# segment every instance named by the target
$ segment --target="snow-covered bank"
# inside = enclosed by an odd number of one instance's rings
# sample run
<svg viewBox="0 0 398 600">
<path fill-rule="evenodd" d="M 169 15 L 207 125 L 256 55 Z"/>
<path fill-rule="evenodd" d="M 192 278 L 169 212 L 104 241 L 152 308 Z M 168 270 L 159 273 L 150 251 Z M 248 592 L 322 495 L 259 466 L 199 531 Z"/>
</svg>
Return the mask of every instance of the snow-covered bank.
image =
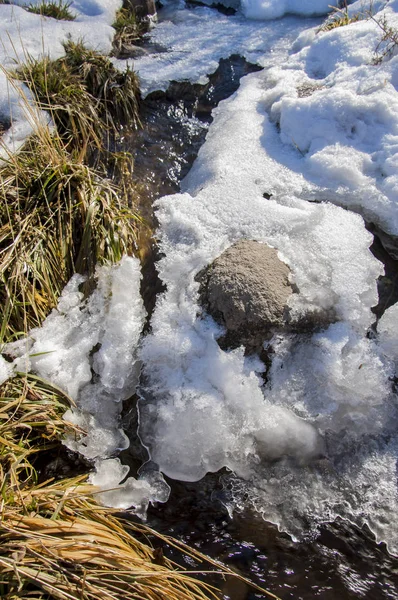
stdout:
<svg viewBox="0 0 398 600">
<path fill-rule="evenodd" d="M 70 12 L 77 17 L 72 21 L 62 21 L 29 12 L 22 7 L 27 3 L 22 0 L 17 0 L 11 4 L 0 4 L 0 121 L 11 123 L 11 127 L 1 139 L 0 157 L 6 155 L 8 151 L 14 152 L 18 150 L 27 137 L 35 128 L 41 119 L 45 122 L 46 118 L 27 106 L 27 101 L 31 100 L 31 95 L 25 87 L 16 82 L 9 82 L 5 71 L 14 69 L 29 58 L 36 59 L 46 56 L 56 59 L 64 55 L 63 43 L 69 39 L 76 42 L 82 40 L 87 46 L 106 54 L 110 52 L 115 31 L 112 27 L 116 12 L 122 5 L 121 0 L 100 0 L 93 2 L 86 0 L 71 2 Z M 42 0 L 32 0 L 31 5 L 40 5 Z"/>
<path fill-rule="evenodd" d="M 398 181 L 397 177 L 398 123 L 398 97 L 397 92 L 398 58 L 395 54 L 396 48 L 383 57 L 386 42 L 379 44 L 383 36 L 381 25 L 385 17 L 389 27 L 398 28 L 398 2 L 388 2 L 384 11 L 374 12 L 374 17 L 369 19 L 362 3 L 356 2 L 351 8 L 351 14 L 358 10 L 363 18 L 349 25 L 324 32 L 313 29 L 302 35 L 293 47 L 293 52 L 285 64 L 273 67 L 267 74 L 264 85 L 266 89 L 263 100 L 271 121 L 278 127 L 281 146 L 286 152 L 285 164 L 303 175 L 319 199 L 328 200 L 357 211 L 391 234 L 398 235 Z M 297 155 L 295 160 L 291 151 Z"/>
<path fill-rule="evenodd" d="M 381 35 L 379 26 L 371 19 L 317 34 L 319 26 L 303 32 L 289 52 L 289 36 L 279 39 L 277 54 L 263 58 L 272 67 L 246 77 L 237 93 L 214 110 L 215 118 L 195 165 L 182 184 L 183 193 L 163 198 L 157 203 L 161 252 L 165 255 L 158 268 L 168 290 L 158 302 L 152 321 L 153 333 L 146 338 L 141 355 L 147 382 L 141 392 L 140 433 L 154 461 L 171 477 L 194 480 L 225 465 L 241 477 L 236 483 L 233 504 L 243 506 L 248 502 L 269 520 L 298 537 L 305 523 L 316 524 L 339 515 L 361 524 L 367 522 L 379 538 L 387 541 L 392 552 L 398 552 L 398 531 L 393 523 L 396 510 L 396 479 L 392 476 L 397 455 L 398 415 L 390 380 L 395 375 L 397 327 L 392 313 L 387 312 L 380 337 L 366 335 L 375 319 L 370 309 L 377 303 L 376 281 L 383 269 L 368 249 L 372 240 L 361 217 L 334 204 L 348 206 L 391 232 L 395 230 L 397 209 L 392 189 L 396 174 L 392 168 L 385 182 L 376 165 L 394 163 L 395 117 L 394 57 L 373 65 L 372 58 Z M 261 367 L 257 360 L 245 358 L 242 349 L 225 352 L 215 342 L 221 330 L 199 307 L 196 274 L 238 239 L 255 239 L 276 247 L 291 270 L 299 293 L 292 296 L 291 309 L 297 316 L 313 310 L 334 311 L 336 322 L 314 334 L 280 334 L 271 341 L 272 365 L 266 386 L 258 377 Z M 201 58 L 197 36 L 192 51 Z M 388 14 L 395 20 L 394 2 Z"/>
</svg>

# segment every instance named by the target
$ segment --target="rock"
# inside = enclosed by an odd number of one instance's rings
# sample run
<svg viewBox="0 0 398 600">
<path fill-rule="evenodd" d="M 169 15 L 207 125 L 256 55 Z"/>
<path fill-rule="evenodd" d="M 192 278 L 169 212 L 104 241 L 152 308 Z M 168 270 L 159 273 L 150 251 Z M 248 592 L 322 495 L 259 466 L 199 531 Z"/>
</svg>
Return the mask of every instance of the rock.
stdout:
<svg viewBox="0 0 398 600">
<path fill-rule="evenodd" d="M 284 328 L 286 321 L 286 304 L 293 290 L 289 282 L 290 268 L 278 258 L 277 250 L 263 243 L 247 240 L 243 240 L 234 244 L 219 256 L 211 265 L 200 272 L 195 278 L 200 284 L 200 298 L 202 304 L 215 320 L 226 328 L 226 335 L 217 340 L 222 348 L 234 348 L 242 345 L 246 346 L 247 352 L 260 351 L 264 340 L 269 339 L 276 329 Z"/>
</svg>

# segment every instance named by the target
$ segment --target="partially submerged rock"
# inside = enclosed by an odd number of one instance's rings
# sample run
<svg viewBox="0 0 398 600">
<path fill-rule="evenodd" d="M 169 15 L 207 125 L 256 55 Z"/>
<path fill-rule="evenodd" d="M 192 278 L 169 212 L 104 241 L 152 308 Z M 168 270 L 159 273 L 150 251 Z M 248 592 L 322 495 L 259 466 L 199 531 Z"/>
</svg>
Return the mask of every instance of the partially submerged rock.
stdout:
<svg viewBox="0 0 398 600">
<path fill-rule="evenodd" d="M 234 348 L 242 345 L 246 346 L 248 352 L 260 350 L 265 339 L 269 339 L 275 330 L 283 328 L 286 324 L 287 302 L 293 290 L 289 281 L 290 268 L 279 259 L 277 250 L 263 243 L 249 240 L 244 240 L 236 243 L 221 254 L 214 262 L 199 273 L 195 279 L 200 282 L 200 296 L 202 304 L 215 320 L 226 328 L 226 334 L 218 340 L 222 347 Z"/>
</svg>

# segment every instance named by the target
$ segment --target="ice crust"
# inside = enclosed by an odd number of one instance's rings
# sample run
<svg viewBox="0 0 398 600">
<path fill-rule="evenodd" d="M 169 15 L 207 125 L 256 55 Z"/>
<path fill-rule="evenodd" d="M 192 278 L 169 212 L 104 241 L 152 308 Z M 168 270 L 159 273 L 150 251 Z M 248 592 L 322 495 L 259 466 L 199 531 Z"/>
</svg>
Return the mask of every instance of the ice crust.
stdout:
<svg viewBox="0 0 398 600">
<path fill-rule="evenodd" d="M 133 477 L 127 477 L 129 472 L 129 467 L 121 464 L 118 459 L 109 459 L 105 460 L 97 460 L 95 466 L 96 468 L 95 473 L 90 476 L 90 482 L 104 491 L 99 494 L 99 498 L 103 505 L 115 508 L 124 509 L 130 509 L 134 506 L 134 512 L 141 518 L 145 520 L 147 510 L 149 503 L 159 502 L 163 503 L 167 501 L 170 493 L 170 488 L 159 471 L 155 470 L 148 473 L 144 474 L 137 479 Z"/>
<path fill-rule="evenodd" d="M 126 256 L 116 266 L 103 266 L 97 270 L 97 287 L 85 301 L 79 288 L 86 279 L 80 275 L 74 275 L 62 293 L 57 306 L 45 321 L 41 327 L 31 331 L 27 339 L 8 346 L 8 350 L 20 356 L 15 359 L 13 367 L 21 371 L 32 371 L 65 391 L 76 404 L 76 408 L 67 411 L 63 417 L 83 431 L 82 435 L 70 436 L 65 442 L 68 447 L 89 459 L 96 459 L 97 473 L 92 476 L 93 483 L 105 491 L 109 484 L 114 490 L 101 495 L 105 503 L 114 502 L 116 506 L 127 508 L 134 506 L 142 517 L 149 501 L 168 496 L 168 487 L 159 473 L 139 480 L 129 477 L 119 488 L 118 484 L 127 477 L 129 468 L 121 465 L 119 460 L 110 458 L 129 445 L 128 438 L 120 427 L 120 416 L 123 402 L 135 393 L 141 365 L 137 357 L 137 349 L 146 315 L 139 290 L 141 276 L 139 260 Z M 1 374 L 5 370 L 0 362 Z"/>
<path fill-rule="evenodd" d="M 250 21 L 239 13 L 234 16 L 227 16 L 207 7 L 198 7 L 194 9 L 185 9 L 184 4 L 170 3 L 167 14 L 167 18 L 160 13 L 161 22 L 148 36 L 155 47 L 162 48 L 163 52 L 147 55 L 134 60 L 114 60 L 115 65 L 122 69 L 126 69 L 126 64 L 130 64 L 139 73 L 142 93 L 146 95 L 156 90 L 166 90 L 170 81 L 181 81 L 188 80 L 194 83 L 206 83 L 209 75 L 217 69 L 219 60 L 237 54 L 245 57 L 247 61 L 264 66 L 269 65 L 271 52 L 273 61 L 282 51 L 284 55 L 300 31 L 313 24 L 313 20 L 288 17 L 282 21 Z"/>
<path fill-rule="evenodd" d="M 168 476 L 191 481 L 224 466 L 238 475 L 233 484 L 232 505 L 245 509 L 249 503 L 267 519 L 299 538 L 309 522 L 312 528 L 339 515 L 371 527 L 379 539 L 387 540 L 390 550 L 398 553 L 398 530 L 392 523 L 397 508 L 394 463 L 397 457 L 398 414 L 391 383 L 396 370 L 397 346 L 397 316 L 391 308 L 378 324 L 379 334 L 371 333 L 376 318 L 370 310 L 377 302 L 376 281 L 383 268 L 368 250 L 372 240 L 358 211 L 391 232 L 395 222 L 394 198 L 375 168 L 394 156 L 396 90 L 389 82 L 394 56 L 377 67 L 370 63 L 381 32 L 375 22 L 361 22 L 326 33 L 317 33 L 318 27 L 303 31 L 291 49 L 289 35 L 279 40 L 274 65 L 260 73 L 247 76 L 234 96 L 218 105 L 205 143 L 180 192 L 157 201 L 161 253 L 159 272 L 168 289 L 158 301 L 152 320 L 152 334 L 145 339 L 141 353 L 145 375 L 140 404 L 140 435 L 152 458 Z M 221 329 L 199 308 L 196 274 L 239 239 L 253 239 L 274 246 L 290 268 L 299 293 L 293 295 L 289 309 L 298 320 L 310 312 L 325 316 L 332 323 L 322 330 L 304 334 L 277 334 L 270 342 L 272 365 L 264 385 L 258 360 L 245 357 L 242 349 L 222 351 L 216 341 Z M 196 39 L 195 56 L 201 55 Z"/>
</svg>

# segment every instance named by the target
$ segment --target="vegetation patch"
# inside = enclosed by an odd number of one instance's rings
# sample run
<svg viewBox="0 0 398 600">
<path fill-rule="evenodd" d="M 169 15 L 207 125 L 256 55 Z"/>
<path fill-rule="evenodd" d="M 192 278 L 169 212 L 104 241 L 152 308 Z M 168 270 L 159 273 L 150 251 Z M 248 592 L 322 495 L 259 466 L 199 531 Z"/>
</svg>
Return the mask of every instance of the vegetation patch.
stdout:
<svg viewBox="0 0 398 600">
<path fill-rule="evenodd" d="M 382 36 L 375 50 L 373 62 L 376 65 L 381 63 L 385 59 L 387 59 L 396 54 L 398 46 L 398 30 L 390 25 L 385 15 L 383 15 L 378 19 L 371 17 L 381 30 Z"/>
<path fill-rule="evenodd" d="M 75 147 L 86 150 L 94 146 L 98 149 L 102 148 L 106 131 L 115 130 L 122 120 L 133 126 L 139 125 L 139 86 L 136 74 L 130 69 L 123 73 L 119 72 L 107 57 L 85 47 L 83 43 L 68 41 L 65 45 L 66 56 L 54 61 L 47 58 L 38 60 L 30 59 L 17 71 L 17 77 L 27 85 L 32 92 L 40 109 L 49 111 L 59 134 L 68 148 Z"/>
<path fill-rule="evenodd" d="M 113 42 L 113 54 L 116 56 L 121 57 L 129 54 L 132 47 L 140 38 L 145 29 L 142 24 L 136 16 L 135 12 L 130 7 L 123 7 L 117 11 L 115 22 L 112 24 L 116 32 Z"/>
<path fill-rule="evenodd" d="M 351 16 L 349 15 L 347 5 L 344 9 L 336 8 L 328 17 L 322 26 L 318 29 L 317 33 L 324 32 L 332 30 L 336 28 L 345 26 L 363 19 L 365 16 L 359 13 Z"/>
<path fill-rule="evenodd" d="M 23 7 L 29 12 L 42 15 L 43 16 L 50 17 L 59 20 L 73 21 L 77 17 L 69 10 L 72 3 L 67 1 L 65 3 L 63 0 L 53 1 L 45 1 L 45 0 L 39 4 L 31 4 Z"/>
<path fill-rule="evenodd" d="M 242 578 L 199 553 L 172 539 L 158 534 L 144 525 L 121 519 L 110 509 L 102 507 L 96 500 L 97 489 L 88 484 L 86 475 L 71 478 L 42 480 L 38 465 L 42 456 L 60 446 L 60 437 L 71 432 L 71 425 L 62 420 L 62 413 L 73 403 L 62 391 L 33 375 L 19 374 L 0 386 L 0 479 L 1 483 L 0 532 L 0 597 L 5 600 L 16 600 L 29 597 L 39 600 L 68 600 L 75 598 L 90 600 L 200 600 L 220 598 L 217 589 L 192 577 L 163 556 L 162 547 L 170 545 L 180 554 L 188 556 L 198 564 L 206 561 L 220 575 Z M 277 598 L 257 586 L 252 586 L 264 595 Z M 158 547 L 154 549 L 149 542 L 149 538 L 154 539 Z"/>
<path fill-rule="evenodd" d="M 118 261 L 125 254 L 130 254 L 134 251 L 139 217 L 128 205 L 129 201 L 125 194 L 108 179 L 86 165 L 76 153 L 69 153 L 58 136 L 42 129 L 36 137 L 31 139 L 17 155 L 10 156 L 8 161 L 0 169 L 0 299 L 4 308 L 3 316 L 2 341 L 12 339 L 39 325 L 55 305 L 65 285 L 75 271 L 93 276 L 97 264 Z"/>
</svg>

